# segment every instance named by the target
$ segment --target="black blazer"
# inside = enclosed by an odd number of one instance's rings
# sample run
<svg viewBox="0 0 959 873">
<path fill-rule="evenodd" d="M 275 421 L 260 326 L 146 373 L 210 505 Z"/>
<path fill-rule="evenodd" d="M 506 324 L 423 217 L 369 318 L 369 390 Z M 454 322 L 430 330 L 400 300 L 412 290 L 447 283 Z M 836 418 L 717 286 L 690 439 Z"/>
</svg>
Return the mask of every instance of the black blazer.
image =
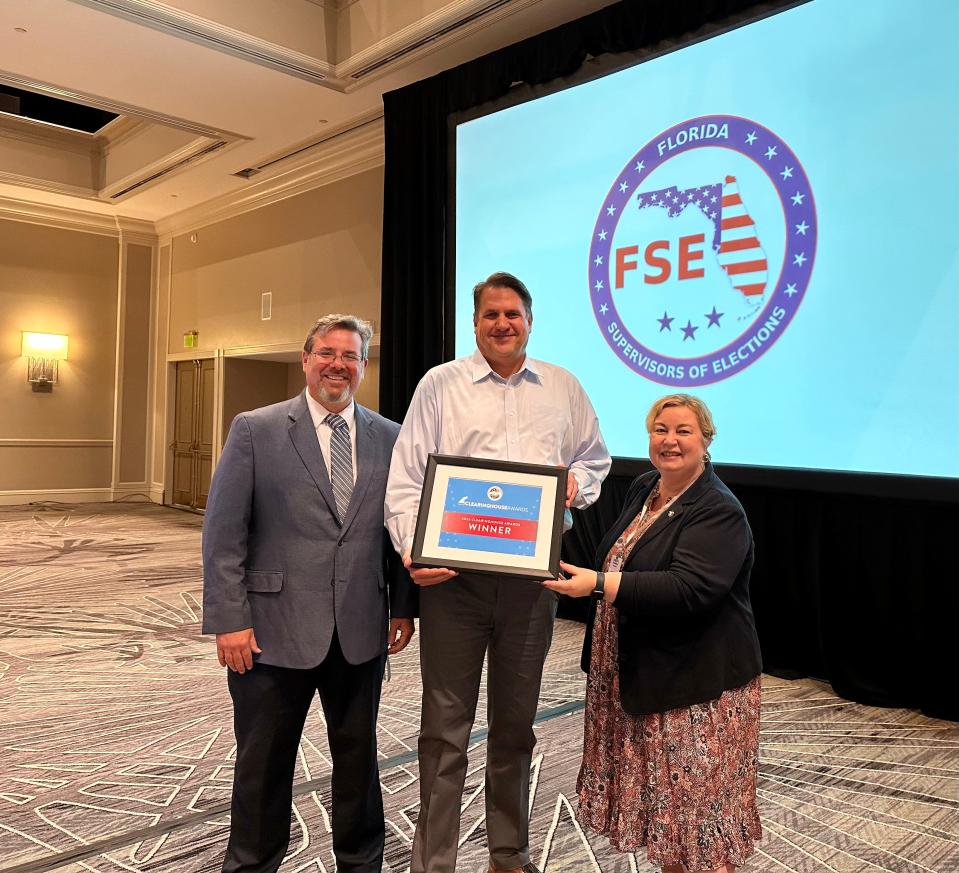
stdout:
<svg viewBox="0 0 959 873">
<path fill-rule="evenodd" d="M 761 657 L 749 595 L 749 579 L 753 561 L 753 538 L 742 506 L 707 463 L 705 471 L 648 529 L 626 558 L 619 590 L 614 603 L 618 613 L 620 694 L 624 710 L 635 715 L 655 713 L 716 699 L 723 691 L 742 686 L 761 672 Z M 653 470 L 635 480 L 628 491 L 622 513 L 597 549 L 596 566 L 600 568 L 612 545 L 638 513 L 660 474 Z M 582 660 L 582 669 L 588 673 L 596 602 L 590 606 Z"/>
</svg>

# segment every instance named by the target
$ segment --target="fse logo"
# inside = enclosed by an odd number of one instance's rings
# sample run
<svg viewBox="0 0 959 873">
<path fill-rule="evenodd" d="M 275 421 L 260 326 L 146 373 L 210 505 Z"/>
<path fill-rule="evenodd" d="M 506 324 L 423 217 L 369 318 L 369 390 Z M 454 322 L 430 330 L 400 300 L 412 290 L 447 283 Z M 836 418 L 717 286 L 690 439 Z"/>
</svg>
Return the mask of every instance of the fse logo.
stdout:
<svg viewBox="0 0 959 873">
<path fill-rule="evenodd" d="M 726 378 L 752 364 L 776 342 L 794 316 L 809 285 L 816 251 L 817 219 L 810 183 L 796 155 L 774 132 L 745 118 L 718 115 L 694 118 L 670 128 L 646 144 L 622 170 L 604 200 L 592 236 L 589 267 L 590 296 L 597 322 L 614 354 L 635 372 L 658 383 L 680 387 L 702 386 Z"/>
</svg>

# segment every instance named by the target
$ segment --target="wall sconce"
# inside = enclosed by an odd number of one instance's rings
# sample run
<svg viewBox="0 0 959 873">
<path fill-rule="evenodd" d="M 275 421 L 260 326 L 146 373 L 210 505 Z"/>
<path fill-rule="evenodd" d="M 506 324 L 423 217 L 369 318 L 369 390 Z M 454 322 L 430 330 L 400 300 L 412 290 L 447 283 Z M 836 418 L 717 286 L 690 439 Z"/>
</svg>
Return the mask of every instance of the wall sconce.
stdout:
<svg viewBox="0 0 959 873">
<path fill-rule="evenodd" d="M 27 381 L 32 384 L 33 392 L 51 392 L 53 386 L 58 380 L 58 361 L 67 359 L 68 336 L 33 332 L 22 332 L 22 356 L 28 358 Z"/>
</svg>

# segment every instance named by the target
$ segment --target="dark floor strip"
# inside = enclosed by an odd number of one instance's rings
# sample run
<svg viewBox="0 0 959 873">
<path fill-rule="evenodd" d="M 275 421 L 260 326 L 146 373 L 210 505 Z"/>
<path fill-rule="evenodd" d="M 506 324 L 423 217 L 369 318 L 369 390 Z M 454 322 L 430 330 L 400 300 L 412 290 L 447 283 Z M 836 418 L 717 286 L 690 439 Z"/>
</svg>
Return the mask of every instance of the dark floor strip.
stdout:
<svg viewBox="0 0 959 873">
<path fill-rule="evenodd" d="M 203 811 L 186 815 L 172 821 L 122 833 L 79 848 L 63 852 L 52 858 L 40 858 L 10 867 L 0 867 L 0 873 L 43 873 L 111 851 L 142 840 L 178 830 L 229 812 L 230 802 L 223 802 Z M 540 710 L 533 723 L 538 724 L 582 710 L 584 705 L 583 701 L 573 701 L 553 707 Z M 294 797 L 329 789 L 330 777 L 325 776 L 295 785 L 293 793 Z M 380 770 L 384 771 L 413 762 L 418 756 L 414 749 L 390 757 L 380 762 Z M 489 728 L 482 728 L 471 733 L 469 742 L 471 746 L 486 739 Z"/>
</svg>

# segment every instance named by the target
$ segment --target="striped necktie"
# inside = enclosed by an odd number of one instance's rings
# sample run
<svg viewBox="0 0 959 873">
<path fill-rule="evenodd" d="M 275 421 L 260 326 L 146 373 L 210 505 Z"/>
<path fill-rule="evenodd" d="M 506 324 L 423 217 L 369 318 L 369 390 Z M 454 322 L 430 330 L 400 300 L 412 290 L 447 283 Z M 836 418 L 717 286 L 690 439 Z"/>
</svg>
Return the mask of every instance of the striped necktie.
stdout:
<svg viewBox="0 0 959 873">
<path fill-rule="evenodd" d="M 331 457 L 331 481 L 340 522 L 345 520 L 354 486 L 352 450 L 349 428 L 346 422 L 340 415 L 331 413 L 324 420 L 331 429 L 330 453 Z"/>
</svg>

